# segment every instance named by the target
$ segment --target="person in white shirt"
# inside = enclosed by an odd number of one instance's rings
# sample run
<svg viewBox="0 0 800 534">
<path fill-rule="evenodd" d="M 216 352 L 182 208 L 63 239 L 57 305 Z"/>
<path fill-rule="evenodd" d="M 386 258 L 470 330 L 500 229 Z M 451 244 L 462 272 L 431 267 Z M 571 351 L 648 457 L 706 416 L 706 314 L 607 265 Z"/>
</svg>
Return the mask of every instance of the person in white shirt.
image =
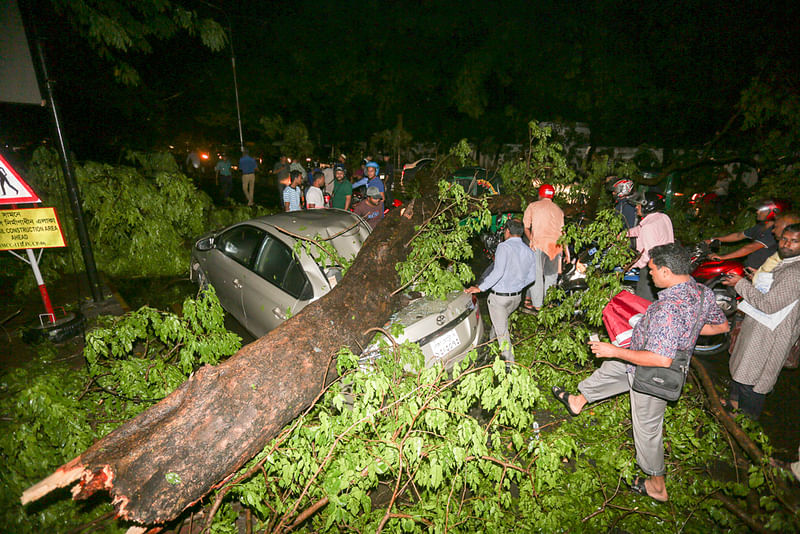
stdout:
<svg viewBox="0 0 800 534">
<path fill-rule="evenodd" d="M 306 209 L 321 209 L 326 207 L 323 194 L 321 189 L 324 185 L 325 181 L 325 177 L 323 173 L 317 170 L 313 175 L 313 185 L 308 190 L 306 194 Z"/>
</svg>

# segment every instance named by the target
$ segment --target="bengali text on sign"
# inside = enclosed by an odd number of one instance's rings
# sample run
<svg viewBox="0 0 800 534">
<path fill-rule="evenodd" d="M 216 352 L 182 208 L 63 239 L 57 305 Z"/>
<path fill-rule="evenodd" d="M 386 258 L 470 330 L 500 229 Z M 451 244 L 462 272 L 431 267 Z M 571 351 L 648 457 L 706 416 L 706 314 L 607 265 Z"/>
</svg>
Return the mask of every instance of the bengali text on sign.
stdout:
<svg viewBox="0 0 800 534">
<path fill-rule="evenodd" d="M 66 246 L 62 231 L 56 215 L 55 209 L 51 207 L 43 208 L 0 210 L 0 250 L 9 250 L 33 248 L 49 248 Z"/>
</svg>

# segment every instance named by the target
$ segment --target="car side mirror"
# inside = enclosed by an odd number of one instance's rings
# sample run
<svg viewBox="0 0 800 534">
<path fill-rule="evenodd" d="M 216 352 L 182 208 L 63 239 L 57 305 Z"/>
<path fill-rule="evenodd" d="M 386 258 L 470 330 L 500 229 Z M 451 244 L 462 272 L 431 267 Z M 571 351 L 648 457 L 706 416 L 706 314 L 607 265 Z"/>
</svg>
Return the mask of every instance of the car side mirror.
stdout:
<svg viewBox="0 0 800 534">
<path fill-rule="evenodd" d="M 215 242 L 213 237 L 208 237 L 198 241 L 195 246 L 197 250 L 201 251 L 205 251 L 210 250 L 214 248 Z"/>
</svg>

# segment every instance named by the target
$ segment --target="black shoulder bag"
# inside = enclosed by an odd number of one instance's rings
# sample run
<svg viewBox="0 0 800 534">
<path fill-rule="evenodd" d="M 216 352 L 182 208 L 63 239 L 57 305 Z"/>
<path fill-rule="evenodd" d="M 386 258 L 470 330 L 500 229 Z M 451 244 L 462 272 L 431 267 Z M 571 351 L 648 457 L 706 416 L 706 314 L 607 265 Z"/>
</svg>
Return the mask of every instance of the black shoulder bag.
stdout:
<svg viewBox="0 0 800 534">
<path fill-rule="evenodd" d="M 677 351 L 669 367 L 636 366 L 632 387 L 636 391 L 669 401 L 676 401 L 680 396 L 685 382 L 694 348 L 698 336 L 704 322 L 702 321 L 705 297 L 705 293 L 701 287 L 699 314 L 692 333 L 693 341 L 689 349 Z"/>
</svg>

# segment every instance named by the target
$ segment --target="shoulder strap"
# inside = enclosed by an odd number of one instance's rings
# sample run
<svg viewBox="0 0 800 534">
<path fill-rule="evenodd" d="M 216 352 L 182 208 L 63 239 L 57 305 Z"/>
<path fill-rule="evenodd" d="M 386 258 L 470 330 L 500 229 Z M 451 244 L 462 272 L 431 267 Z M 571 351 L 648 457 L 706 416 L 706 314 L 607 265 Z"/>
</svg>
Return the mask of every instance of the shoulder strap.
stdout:
<svg viewBox="0 0 800 534">
<path fill-rule="evenodd" d="M 705 300 L 705 287 L 701 284 L 695 282 L 698 287 L 699 285 L 700 293 L 700 300 L 697 319 L 693 331 L 693 339 L 695 343 L 704 324 L 703 317 L 704 306 Z"/>
</svg>

